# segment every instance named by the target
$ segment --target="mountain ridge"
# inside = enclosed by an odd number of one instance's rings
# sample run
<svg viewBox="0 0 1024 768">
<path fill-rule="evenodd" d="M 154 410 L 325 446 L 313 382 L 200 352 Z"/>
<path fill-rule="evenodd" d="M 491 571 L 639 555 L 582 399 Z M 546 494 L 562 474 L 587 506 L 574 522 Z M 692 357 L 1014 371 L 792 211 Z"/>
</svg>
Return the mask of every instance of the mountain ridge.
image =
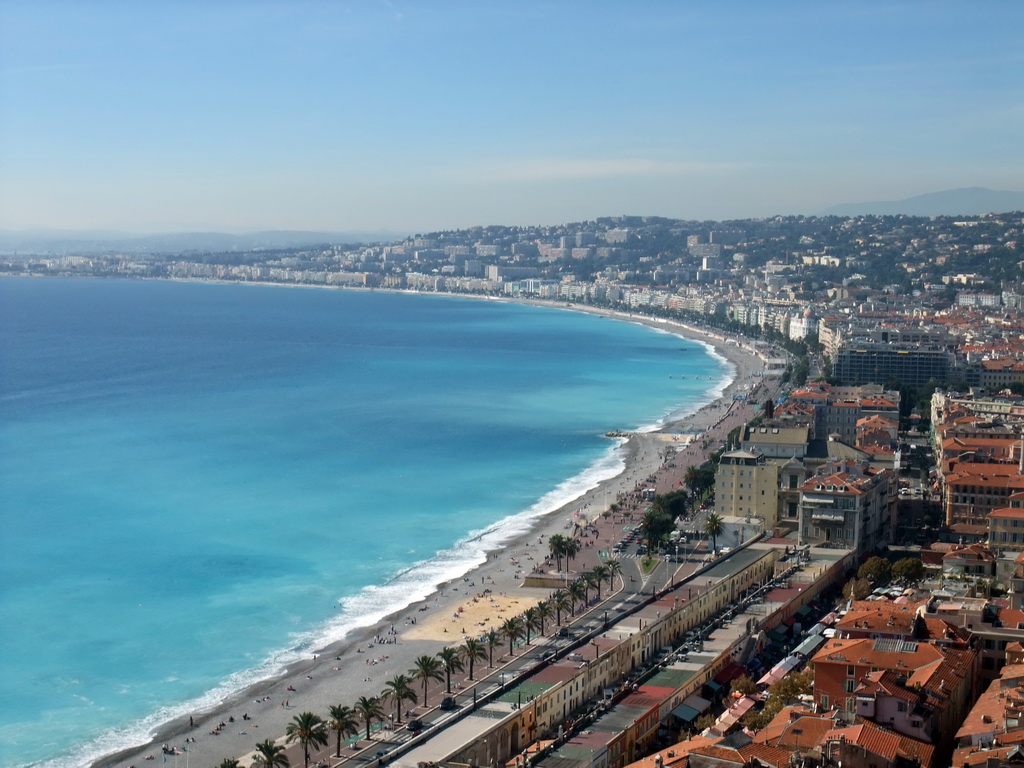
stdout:
<svg viewBox="0 0 1024 768">
<path fill-rule="evenodd" d="M 974 215 L 1024 210 L 1024 192 L 994 190 L 982 187 L 968 187 L 923 194 L 899 200 L 839 204 L 820 211 L 817 215 L 828 216 L 892 215 L 925 216 L 941 216 Z"/>
</svg>

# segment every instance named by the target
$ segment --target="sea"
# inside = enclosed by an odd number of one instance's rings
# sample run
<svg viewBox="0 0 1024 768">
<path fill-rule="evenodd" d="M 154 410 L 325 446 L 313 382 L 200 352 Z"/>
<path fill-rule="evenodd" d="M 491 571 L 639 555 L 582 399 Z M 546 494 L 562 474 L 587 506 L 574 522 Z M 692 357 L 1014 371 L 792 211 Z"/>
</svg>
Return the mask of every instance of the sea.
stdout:
<svg viewBox="0 0 1024 768">
<path fill-rule="evenodd" d="M 160 723 L 210 707 L 231 693 L 429 594 L 437 584 L 462 575 L 532 523 L 622 469 L 621 441 L 605 436 L 612 430 L 647 430 L 693 411 L 719 395 L 733 376 L 733 366 L 704 345 L 643 326 L 556 307 L 405 293 L 230 284 L 104 279 L 36 279 L 0 278 L 0 742 L 0 766 L 83 767 L 105 754 L 145 741 Z"/>
</svg>

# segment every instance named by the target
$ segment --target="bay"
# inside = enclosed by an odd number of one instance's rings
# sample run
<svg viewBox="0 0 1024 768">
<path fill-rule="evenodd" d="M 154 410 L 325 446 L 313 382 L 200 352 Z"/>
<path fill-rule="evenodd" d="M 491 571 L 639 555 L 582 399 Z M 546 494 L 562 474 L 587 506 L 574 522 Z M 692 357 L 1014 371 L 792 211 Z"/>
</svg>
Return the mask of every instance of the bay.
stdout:
<svg viewBox="0 0 1024 768">
<path fill-rule="evenodd" d="M 429 593 L 436 584 L 465 572 L 536 518 L 621 468 L 609 430 L 651 428 L 671 413 L 693 412 L 727 382 L 727 366 L 697 344 L 632 324 L 551 307 L 408 294 L 201 283 L 0 278 L 0 676 L 0 765 L 77 766 L 142 737 L 157 723 L 195 709 Z"/>
</svg>

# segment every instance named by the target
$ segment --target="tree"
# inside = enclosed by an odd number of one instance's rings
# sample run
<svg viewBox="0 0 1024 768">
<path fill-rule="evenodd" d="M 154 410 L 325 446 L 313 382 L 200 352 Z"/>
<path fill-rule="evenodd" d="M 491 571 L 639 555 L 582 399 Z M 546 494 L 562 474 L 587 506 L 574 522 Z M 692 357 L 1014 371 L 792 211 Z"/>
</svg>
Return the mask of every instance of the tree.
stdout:
<svg viewBox="0 0 1024 768">
<path fill-rule="evenodd" d="M 561 616 L 563 611 L 571 610 L 574 606 L 573 597 L 563 590 L 558 590 L 551 595 L 551 602 L 556 614 L 556 625 L 561 627 Z"/>
<path fill-rule="evenodd" d="M 397 674 L 395 677 L 385 683 L 385 687 L 381 695 L 382 700 L 388 700 L 393 699 L 395 703 L 396 713 L 396 723 L 401 724 L 401 715 L 403 706 L 405 701 L 417 702 L 417 696 L 412 687 L 413 680 L 404 674 Z"/>
<path fill-rule="evenodd" d="M 241 768 L 240 761 L 235 758 L 224 758 L 217 768 Z"/>
<path fill-rule="evenodd" d="M 862 600 L 872 593 L 872 586 L 866 579 L 852 578 L 843 588 L 843 594 L 847 599 L 858 600 Z"/>
<path fill-rule="evenodd" d="M 723 532 L 723 525 L 722 518 L 715 512 L 710 512 L 707 517 L 704 528 L 707 535 L 712 538 L 712 551 L 717 554 L 717 536 Z"/>
<path fill-rule="evenodd" d="M 427 706 L 428 694 L 428 684 L 430 680 L 440 681 L 444 679 L 444 675 L 442 669 L 442 662 L 437 657 L 428 655 L 422 655 L 414 661 L 414 665 L 410 672 L 414 679 L 422 682 L 423 688 L 423 696 L 424 706 Z"/>
<path fill-rule="evenodd" d="M 453 672 L 461 672 L 463 669 L 463 662 L 458 648 L 445 646 L 437 655 L 444 669 L 446 682 L 446 693 L 451 694 L 451 677 Z"/>
<path fill-rule="evenodd" d="M 565 551 L 564 553 L 567 559 L 566 566 L 567 571 L 569 566 L 568 560 L 573 560 L 580 550 L 580 542 L 576 539 L 571 537 L 567 537 L 565 547 Z"/>
<path fill-rule="evenodd" d="M 892 567 L 892 575 L 895 580 L 902 584 L 915 584 L 921 581 L 925 575 L 925 569 L 922 561 L 918 558 L 908 557 L 897 561 Z"/>
<path fill-rule="evenodd" d="M 487 646 L 488 658 L 488 666 L 493 668 L 493 655 L 494 649 L 502 643 L 503 639 L 500 633 L 494 629 L 490 629 L 484 636 L 484 642 Z"/>
<path fill-rule="evenodd" d="M 888 560 L 879 556 L 872 556 L 859 567 L 857 576 L 861 579 L 866 579 L 872 582 L 877 586 L 881 586 L 886 584 L 890 581 L 892 567 Z"/>
<path fill-rule="evenodd" d="M 589 603 L 589 595 L 591 588 L 598 594 L 600 590 L 600 579 L 592 572 L 585 572 L 580 579 L 586 588 L 584 594 L 585 601 Z"/>
<path fill-rule="evenodd" d="M 290 762 L 284 746 L 276 743 L 271 738 L 256 744 L 255 749 L 256 755 L 254 759 L 254 764 L 255 768 L 290 768 Z"/>
<path fill-rule="evenodd" d="M 607 577 L 610 591 L 614 588 L 614 577 L 621 574 L 622 566 L 619 560 L 615 559 L 611 559 L 604 564 L 608 572 Z"/>
<path fill-rule="evenodd" d="M 514 655 L 514 642 L 522 636 L 523 632 L 522 620 L 518 617 L 508 617 L 502 624 L 501 629 L 502 633 L 508 641 L 509 645 L 509 652 L 510 656 Z"/>
<path fill-rule="evenodd" d="M 469 679 L 471 682 L 474 678 L 474 665 L 476 661 L 488 658 L 487 650 L 479 640 L 472 638 L 467 638 L 464 642 L 460 650 L 463 659 L 467 661 L 469 665 Z"/>
<path fill-rule="evenodd" d="M 341 741 L 349 735 L 358 733 L 358 723 L 355 712 L 349 706 L 339 705 L 332 705 L 329 710 L 330 718 L 328 722 L 328 726 L 336 735 L 336 756 L 341 757 Z"/>
<path fill-rule="evenodd" d="M 531 607 L 526 609 L 522 615 L 525 634 L 526 645 L 529 646 L 531 639 L 531 633 L 539 627 L 539 621 L 535 607 Z"/>
<path fill-rule="evenodd" d="M 550 619 L 554 612 L 553 607 L 550 602 L 542 600 L 538 602 L 535 607 L 539 628 L 539 632 L 542 637 L 544 636 L 545 622 Z"/>
<path fill-rule="evenodd" d="M 572 612 L 576 613 L 578 607 L 585 605 L 588 590 L 585 583 L 579 580 L 575 580 L 568 585 L 567 591 L 573 602 Z"/>
<path fill-rule="evenodd" d="M 692 465 L 687 468 L 685 473 L 683 482 L 689 489 L 692 496 L 698 497 L 702 489 L 701 484 L 701 478 L 698 466 Z"/>
<path fill-rule="evenodd" d="M 694 725 L 697 730 L 701 732 L 713 726 L 717 720 L 711 713 L 707 713 L 702 715 L 695 721 Z"/>
<path fill-rule="evenodd" d="M 326 724 L 318 715 L 307 711 L 296 715 L 286 728 L 286 743 L 297 742 L 302 745 L 304 753 L 304 765 L 308 768 L 310 749 L 327 745 L 329 741 Z"/>
<path fill-rule="evenodd" d="M 595 580 L 595 584 L 597 591 L 597 598 L 599 602 L 602 598 L 601 591 L 601 584 L 604 579 L 608 578 L 608 567 L 603 564 L 598 564 L 591 572 Z"/>
<path fill-rule="evenodd" d="M 548 544 L 550 553 L 556 560 L 556 566 L 559 571 L 562 571 L 561 562 L 562 558 L 565 554 L 565 544 L 568 538 L 561 534 L 553 534 L 549 537 Z"/>
<path fill-rule="evenodd" d="M 371 727 L 374 720 L 381 720 L 384 716 L 379 699 L 375 697 L 360 696 L 355 705 L 355 709 L 359 716 L 365 722 L 365 737 L 368 741 L 370 738 Z"/>
<path fill-rule="evenodd" d="M 645 511 L 640 524 L 641 535 L 646 542 L 649 554 L 654 552 L 671 530 L 673 526 L 673 521 L 670 515 L 658 505 L 653 505 Z"/>
<path fill-rule="evenodd" d="M 753 680 L 747 675 L 742 675 L 731 682 L 731 691 L 737 693 L 744 695 L 749 695 L 757 692 L 757 687 Z"/>
</svg>

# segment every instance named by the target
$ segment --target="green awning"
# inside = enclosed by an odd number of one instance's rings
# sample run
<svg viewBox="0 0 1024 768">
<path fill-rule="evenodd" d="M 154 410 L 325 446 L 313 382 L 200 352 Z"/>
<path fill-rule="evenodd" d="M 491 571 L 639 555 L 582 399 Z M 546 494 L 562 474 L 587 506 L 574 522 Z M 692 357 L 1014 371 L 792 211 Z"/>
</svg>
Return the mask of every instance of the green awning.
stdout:
<svg viewBox="0 0 1024 768">
<path fill-rule="evenodd" d="M 802 618 L 806 616 L 811 612 L 811 608 L 805 605 L 800 609 L 796 613 L 796 615 Z"/>
<path fill-rule="evenodd" d="M 685 704 L 681 704 L 673 710 L 671 714 L 685 722 L 691 722 L 698 717 L 700 713 L 695 709 Z"/>
</svg>

